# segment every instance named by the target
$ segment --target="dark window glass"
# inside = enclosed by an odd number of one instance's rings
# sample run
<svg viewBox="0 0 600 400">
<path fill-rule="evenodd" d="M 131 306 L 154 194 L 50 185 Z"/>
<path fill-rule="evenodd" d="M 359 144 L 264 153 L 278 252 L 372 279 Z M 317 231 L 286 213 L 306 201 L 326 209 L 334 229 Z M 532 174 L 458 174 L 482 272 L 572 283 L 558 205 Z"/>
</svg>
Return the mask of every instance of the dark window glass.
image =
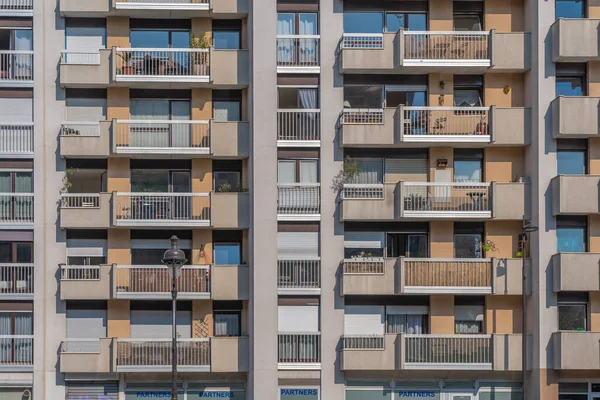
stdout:
<svg viewBox="0 0 600 400">
<path fill-rule="evenodd" d="M 454 165 L 454 182 L 482 182 L 482 161 L 478 160 L 455 160 Z"/>
<path fill-rule="evenodd" d="M 386 24 L 385 28 L 386 32 L 390 32 L 395 33 L 400 29 L 416 31 L 423 31 L 427 30 L 427 14 L 423 13 L 400 13 L 388 12 L 385 16 L 385 22 Z"/>
<path fill-rule="evenodd" d="M 12 242 L 0 242 L 0 262 L 7 263 L 11 263 L 13 262 L 12 255 L 12 250 L 13 246 Z"/>
<path fill-rule="evenodd" d="M 481 249 L 482 235 L 477 233 L 471 234 L 454 234 L 454 248 L 455 258 L 481 258 Z"/>
<path fill-rule="evenodd" d="M 561 77 L 556 77 L 556 96 L 584 96 L 584 79 L 581 77 L 568 77 L 565 76 Z"/>
<path fill-rule="evenodd" d="M 581 0 L 556 0 L 555 7 L 556 19 L 561 18 L 585 18 L 585 1 Z"/>
<path fill-rule="evenodd" d="M 383 17 L 382 13 L 376 12 L 351 12 L 343 14 L 343 23 L 344 33 L 381 33 L 383 30 Z"/>
<path fill-rule="evenodd" d="M 561 394 L 563 393 L 559 394 L 559 400 L 588 400 L 588 395 L 586 394 Z"/>
<path fill-rule="evenodd" d="M 481 14 L 454 14 L 454 31 L 483 31 L 482 19 Z"/>
<path fill-rule="evenodd" d="M 586 168 L 586 152 L 582 150 L 557 150 L 557 174 L 570 175 L 581 175 L 585 174 Z"/>
<path fill-rule="evenodd" d="M 213 38 L 214 48 L 218 50 L 228 49 L 231 50 L 235 50 L 240 49 L 241 36 L 241 32 L 237 30 L 214 30 L 213 33 Z"/>
<path fill-rule="evenodd" d="M 586 331 L 586 324 L 587 304 L 578 304 L 574 303 L 570 304 L 560 304 L 559 302 L 558 308 L 559 326 L 559 330 L 572 331 Z"/>
<path fill-rule="evenodd" d="M 241 336 L 241 314 L 238 312 L 225 312 L 221 311 L 217 312 L 215 310 L 214 315 L 214 326 L 215 324 L 214 335 L 217 336 Z"/>
</svg>

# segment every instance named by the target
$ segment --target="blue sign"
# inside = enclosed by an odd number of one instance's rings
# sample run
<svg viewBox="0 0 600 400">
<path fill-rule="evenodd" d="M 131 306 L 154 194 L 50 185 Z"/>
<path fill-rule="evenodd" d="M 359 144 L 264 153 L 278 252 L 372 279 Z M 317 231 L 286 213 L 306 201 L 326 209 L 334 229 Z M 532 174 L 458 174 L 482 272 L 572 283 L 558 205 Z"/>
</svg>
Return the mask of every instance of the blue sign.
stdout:
<svg viewBox="0 0 600 400">
<path fill-rule="evenodd" d="M 397 392 L 397 396 L 400 398 L 425 399 L 439 399 L 439 392 L 431 391 L 406 391 L 402 390 Z"/>
<path fill-rule="evenodd" d="M 281 395 L 286 395 L 307 396 L 315 396 L 319 393 L 317 389 L 281 389 Z"/>
<path fill-rule="evenodd" d="M 136 392 L 136 398 L 157 398 L 170 399 L 171 397 L 171 393 L 169 392 Z"/>
</svg>

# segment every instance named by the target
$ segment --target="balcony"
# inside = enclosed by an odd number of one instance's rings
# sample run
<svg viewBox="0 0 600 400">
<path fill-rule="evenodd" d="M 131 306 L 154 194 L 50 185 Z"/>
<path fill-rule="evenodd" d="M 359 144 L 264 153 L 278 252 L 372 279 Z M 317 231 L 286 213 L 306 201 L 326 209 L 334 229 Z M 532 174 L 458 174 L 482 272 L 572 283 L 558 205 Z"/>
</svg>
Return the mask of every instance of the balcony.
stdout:
<svg viewBox="0 0 600 400">
<path fill-rule="evenodd" d="M 570 332 L 562 331 L 553 333 L 551 341 L 554 353 L 553 356 L 555 370 L 596 370 L 600 369 L 600 333 L 586 331 L 582 332 Z"/>
<path fill-rule="evenodd" d="M 0 158 L 33 158 L 33 123 L 22 123 L 8 124 L 4 123 L 0 125 Z"/>
<path fill-rule="evenodd" d="M 33 335 L 0 335 L 0 348 L 2 348 L 2 352 L 0 358 L 0 372 L 33 372 Z"/>
<path fill-rule="evenodd" d="M 320 73 L 320 35 L 277 35 L 277 73 Z"/>
<path fill-rule="evenodd" d="M 0 50 L 0 86 L 5 87 L 33 87 L 33 51 L 19 50 Z"/>
<path fill-rule="evenodd" d="M 278 220 L 283 221 L 297 221 L 301 220 L 310 221 L 316 221 L 320 220 L 320 183 L 292 183 L 288 184 L 278 183 L 278 206 L 277 210 L 278 216 Z"/>
<path fill-rule="evenodd" d="M 369 336 L 343 336 L 342 341 L 342 367 L 343 371 L 394 370 L 476 370 L 521 371 L 521 334 L 505 335 L 435 335 L 429 334 L 417 335 L 401 333 Z"/>
<path fill-rule="evenodd" d="M 211 284 L 211 298 L 214 300 L 249 300 L 249 292 L 250 288 L 249 279 L 249 269 L 248 265 L 212 265 L 210 278 Z"/>
<path fill-rule="evenodd" d="M 220 1 L 198 0 L 179 0 L 175 1 L 167 0 L 131 0 L 127 1 L 103 0 L 61 0 L 60 5 L 61 16 L 74 17 L 99 17 L 111 15 L 137 17 L 141 16 L 155 18 L 173 18 L 208 17 L 221 14 L 229 18 L 241 18 L 248 15 L 248 0 L 224 0 Z"/>
<path fill-rule="evenodd" d="M 209 193 L 141 193 L 115 192 L 113 201 L 114 207 L 113 213 L 115 226 L 134 227 L 210 227 L 211 203 Z"/>
<path fill-rule="evenodd" d="M 126 265 L 118 265 L 113 269 L 114 277 L 114 296 L 119 299 L 171 299 L 172 281 L 172 274 L 164 265 L 150 266 Z M 183 299 L 209 299 L 211 287 L 210 266 L 186 266 L 181 269 L 179 277 L 177 278 L 178 298 Z"/>
<path fill-rule="evenodd" d="M 599 190 L 600 176 L 594 175 L 559 175 L 552 179 L 551 183 L 552 191 L 552 209 L 553 215 L 568 215 L 597 214 L 600 212 L 599 205 Z M 585 192 L 585 196 L 581 195 Z"/>
<path fill-rule="evenodd" d="M 100 338 L 98 339 L 68 339 L 62 342 L 60 348 L 60 373 L 104 373 L 115 372 L 113 356 L 115 354 L 114 349 L 114 338 Z"/>
<path fill-rule="evenodd" d="M 78 122 L 62 122 L 59 140 L 61 158 L 107 158 L 111 153 L 110 135 L 111 129 L 111 121 L 84 122 L 76 121 Z"/>
<path fill-rule="evenodd" d="M 552 56 L 553 62 L 584 62 L 600 60 L 599 41 L 599 30 L 600 19 L 582 18 L 584 19 L 573 18 L 565 19 L 561 18 L 554 22 L 551 28 L 552 42 Z"/>
<path fill-rule="evenodd" d="M 385 221 L 417 218 L 456 219 L 454 218 L 477 219 L 520 220 L 525 213 L 525 198 L 529 196 L 529 187 L 521 183 L 501 183 L 491 182 L 477 183 L 407 182 L 401 181 L 397 183 L 365 184 L 346 184 L 342 193 L 341 220 L 374 220 Z"/>
<path fill-rule="evenodd" d="M 211 372 L 249 372 L 249 337 L 211 337 Z"/>
<path fill-rule="evenodd" d="M 518 294 L 522 294 L 522 259 L 447 259 L 425 258 L 376 258 L 366 258 L 344 259 L 343 264 L 343 272 L 341 277 L 342 289 L 342 295 L 380 295 L 425 294 Z"/>
<path fill-rule="evenodd" d="M 33 207 L 34 193 L 0 193 L 0 228 L 5 229 L 25 229 L 33 227 Z"/>
<path fill-rule="evenodd" d="M 321 276 L 320 265 L 320 259 L 305 259 L 301 260 L 293 259 L 278 259 L 278 293 L 281 295 L 317 295 L 321 293 L 320 274 Z"/>
<path fill-rule="evenodd" d="M 172 339 L 132 339 L 118 338 L 116 341 L 116 372 L 171 372 L 171 354 Z M 211 350 L 211 345 L 210 338 L 185 339 L 177 338 L 177 363 L 179 372 L 210 372 Z"/>
<path fill-rule="evenodd" d="M 321 367 L 321 337 L 320 332 L 314 333 L 284 333 L 280 332 L 278 336 L 278 366 L 279 370 L 319 370 Z"/>
<path fill-rule="evenodd" d="M 552 256 L 553 280 L 553 288 L 554 292 L 565 291 L 600 291 L 600 254 L 596 253 L 557 253 Z"/>
<path fill-rule="evenodd" d="M 76 265 L 65 265 L 60 265 L 61 270 L 60 289 L 60 300 L 105 300 L 113 298 L 112 290 L 114 273 L 113 265 L 84 266 Z"/>
<path fill-rule="evenodd" d="M 571 97 L 559 96 L 552 101 L 551 105 L 552 127 L 552 134 L 553 138 L 595 138 L 600 136 L 600 126 L 599 111 L 600 97 L 578 96 Z"/>
<path fill-rule="evenodd" d="M 84 52 L 62 51 L 59 69 L 60 83 L 62 87 L 87 88 L 103 88 L 108 86 L 112 83 L 111 80 L 112 63 L 116 60 L 112 49 L 101 49 L 97 52 Z M 91 3 L 98 4 L 98 2 L 87 0 L 83 2 L 76 0 L 67 0 L 79 4 Z M 61 1 L 62 6 L 65 1 Z"/>
<path fill-rule="evenodd" d="M 78 193 L 76 194 L 64 193 L 61 195 L 60 212 L 60 225 L 61 229 L 80 229 L 107 228 L 111 227 L 111 205 L 113 193 Z"/>
<path fill-rule="evenodd" d="M 238 158 L 248 158 L 249 154 L 249 123 L 242 121 L 216 121 L 212 120 L 210 129 L 211 137 L 211 152 L 212 156 Z"/>
<path fill-rule="evenodd" d="M 455 32 L 409 31 L 400 30 L 396 33 L 370 34 L 344 34 L 340 42 L 339 66 L 342 73 L 412 73 L 435 72 L 458 73 L 481 73 L 493 71 L 504 72 L 524 72 L 530 69 L 529 55 L 531 38 L 529 33 L 499 33 L 494 30 L 487 32 Z"/>
<path fill-rule="evenodd" d="M 0 16 L 5 17 L 33 17 L 33 0 L 3 0 L 0 6 Z"/>
<path fill-rule="evenodd" d="M 446 146 L 470 144 L 482 144 L 488 146 L 523 146 L 530 143 L 530 134 L 531 108 L 463 107 L 410 107 L 401 105 L 395 108 L 373 109 L 344 109 L 341 118 L 340 142 L 342 147 L 371 147 L 378 148 L 401 147 Z"/>
<path fill-rule="evenodd" d="M 277 109 L 277 143 L 278 147 L 320 147 L 320 109 Z"/>
<path fill-rule="evenodd" d="M 243 229 L 249 227 L 249 215 L 250 211 L 249 196 L 248 192 L 213 192 L 211 195 L 211 216 L 212 226 L 216 228 L 239 228 Z"/>
<path fill-rule="evenodd" d="M 34 265 L 30 263 L 4 263 L 0 265 L 0 299 L 5 300 L 33 300 L 34 292 Z"/>
</svg>

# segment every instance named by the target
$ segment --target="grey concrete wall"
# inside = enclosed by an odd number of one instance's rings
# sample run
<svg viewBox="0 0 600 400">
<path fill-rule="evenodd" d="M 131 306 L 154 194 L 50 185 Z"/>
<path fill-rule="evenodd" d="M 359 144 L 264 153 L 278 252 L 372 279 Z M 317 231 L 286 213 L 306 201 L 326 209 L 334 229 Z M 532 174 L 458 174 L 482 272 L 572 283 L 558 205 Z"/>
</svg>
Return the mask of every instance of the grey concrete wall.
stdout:
<svg viewBox="0 0 600 400">
<path fill-rule="evenodd" d="M 552 256 L 553 276 L 553 288 L 554 292 L 563 291 L 600 291 L 600 254 L 596 253 L 559 253 Z"/>
<path fill-rule="evenodd" d="M 553 215 L 558 215 L 565 214 L 576 215 L 595 214 L 600 212 L 599 198 L 600 187 L 600 176 L 594 175 L 560 175 L 552 179 L 551 183 L 552 205 L 552 211 Z"/>
<path fill-rule="evenodd" d="M 552 59 L 557 62 L 561 62 L 565 61 L 572 62 L 582 62 L 600 59 L 599 44 L 599 34 L 598 30 L 600 23 L 600 19 L 584 18 L 586 19 L 563 19 L 561 18 L 554 23 L 551 28 L 552 46 Z"/>
</svg>

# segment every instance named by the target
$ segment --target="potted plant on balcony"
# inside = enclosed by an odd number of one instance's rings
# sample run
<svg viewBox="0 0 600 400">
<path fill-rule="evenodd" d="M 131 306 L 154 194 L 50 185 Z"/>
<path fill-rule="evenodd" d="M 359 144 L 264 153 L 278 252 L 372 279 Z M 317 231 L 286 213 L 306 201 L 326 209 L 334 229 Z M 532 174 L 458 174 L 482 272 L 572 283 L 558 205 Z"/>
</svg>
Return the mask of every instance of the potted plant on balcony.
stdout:
<svg viewBox="0 0 600 400">
<path fill-rule="evenodd" d="M 358 165 L 358 161 L 348 156 L 344 159 L 344 164 L 343 169 L 339 171 L 337 175 L 332 179 L 331 189 L 335 192 L 341 193 L 344 188 L 344 185 L 350 183 L 360 172 Z"/>
<path fill-rule="evenodd" d="M 193 69 L 192 74 L 196 76 L 202 75 L 206 75 L 205 70 L 209 65 L 209 61 L 204 52 L 192 52 L 191 56 L 192 64 Z M 190 37 L 190 49 L 206 49 L 210 48 L 211 44 L 209 39 L 205 36 L 199 37 L 193 34 Z"/>
<path fill-rule="evenodd" d="M 496 245 L 492 240 L 488 239 L 485 239 L 480 245 L 481 249 L 486 252 L 492 251 L 496 252 L 498 249 Z"/>
<path fill-rule="evenodd" d="M 231 184 L 227 183 L 222 183 L 217 190 L 217 192 L 222 193 L 232 192 L 232 188 Z"/>
<path fill-rule="evenodd" d="M 488 126 L 486 121 L 485 123 L 486 117 L 485 113 L 480 117 L 480 121 L 477 125 L 474 134 L 477 135 L 488 135 Z"/>
<path fill-rule="evenodd" d="M 133 56 L 133 52 L 131 51 L 123 51 L 118 53 L 119 57 L 122 59 L 121 74 L 124 75 L 135 75 L 135 68 L 130 64 Z"/>
</svg>

